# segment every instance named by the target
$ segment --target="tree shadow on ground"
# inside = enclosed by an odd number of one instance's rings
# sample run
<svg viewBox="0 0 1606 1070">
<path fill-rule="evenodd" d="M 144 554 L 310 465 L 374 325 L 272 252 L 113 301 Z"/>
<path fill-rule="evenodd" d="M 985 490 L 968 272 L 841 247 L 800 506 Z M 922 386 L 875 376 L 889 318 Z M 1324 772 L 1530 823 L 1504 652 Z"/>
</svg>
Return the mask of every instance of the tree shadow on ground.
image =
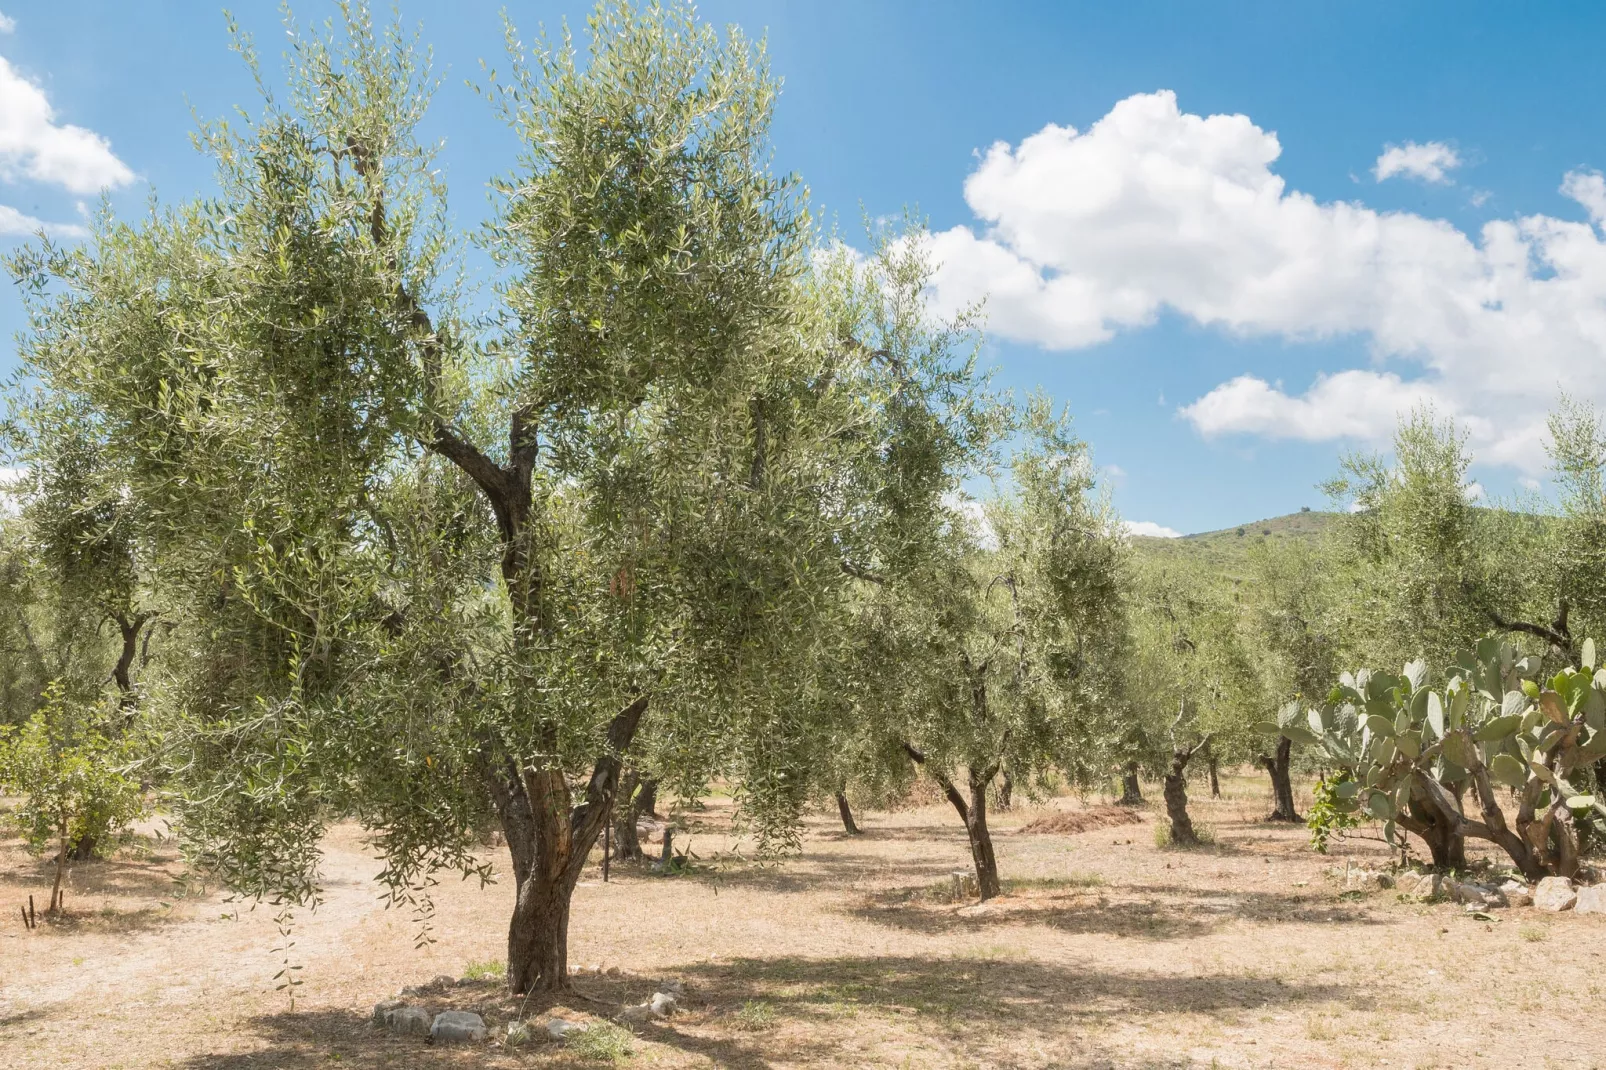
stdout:
<svg viewBox="0 0 1606 1070">
<path fill-rule="evenodd" d="M 933 936 L 956 931 L 980 932 L 1004 926 L 1039 925 L 1078 935 L 1091 934 L 1151 940 L 1182 940 L 1207 935 L 1236 920 L 1289 924 L 1375 925 L 1383 922 L 1366 911 L 1317 893 L 1297 894 L 1203 888 L 1180 885 L 1126 885 L 1106 887 L 1069 881 L 1057 886 L 1052 880 L 987 902 L 962 904 L 940 901 L 931 887 L 894 889 L 865 896 L 858 904 L 843 908 L 847 915 L 882 926 Z"/>
<path fill-rule="evenodd" d="M 1086 1034 L 1163 1014 L 1221 1015 L 1337 1001 L 1364 1011 L 1371 1000 L 1364 990 L 1343 985 L 1220 975 L 1180 976 L 1088 969 L 1016 958 L 844 957 L 815 959 L 790 956 L 690 963 L 673 972 L 687 983 L 684 1014 L 641 1030 L 637 1049 L 651 1042 L 701 1057 L 722 1070 L 768 1070 L 779 1065 L 847 1066 L 867 1062 L 865 1044 L 886 1040 L 945 1062 L 956 1056 L 993 1065 L 1048 1065 L 1084 1069 L 1171 1063 L 1135 1063 L 1132 1053 L 1101 1050 Z M 195 1054 L 177 1065 L 188 1070 L 306 1069 L 336 1065 L 367 1070 L 447 1067 L 595 1067 L 558 1043 L 542 1042 L 518 1051 L 485 1044 L 435 1048 L 417 1037 L 398 1037 L 372 1028 L 364 1011 L 322 1008 L 256 1016 L 233 1031 L 256 1041 L 249 1051 Z M 450 1006 L 479 1006 L 494 1030 L 520 1015 L 536 1026 L 554 1013 L 606 1015 L 610 1005 L 572 998 L 522 1003 L 499 995 L 488 985 L 420 1001 L 435 1010 Z M 623 1001 L 639 997 L 640 979 L 587 979 L 579 983 L 585 996 Z M 743 1033 L 737 1011 L 755 1000 L 767 1005 L 773 1017 L 762 1031 Z"/>
<path fill-rule="evenodd" d="M 889 956 L 815 959 L 788 957 L 693 963 L 683 969 L 691 990 L 710 1011 L 704 1019 L 714 1025 L 748 1001 L 764 1000 L 780 1023 L 807 1024 L 808 1029 L 778 1029 L 762 1041 L 763 1054 L 783 1064 L 851 1065 L 865 1059 L 862 1050 L 846 1051 L 839 1047 L 842 1030 L 829 1028 L 831 1022 L 868 1015 L 883 1020 L 876 1033 L 905 1034 L 912 1043 L 932 1038 L 971 1061 L 1013 1066 L 1021 1051 L 1063 1045 L 1046 1065 L 1088 1067 L 1131 1064 L 1130 1052 L 1118 1059 L 1090 1049 L 1084 1034 L 1121 1021 L 1139 1021 L 1157 1013 L 1197 1013 L 1211 1015 L 1276 1006 L 1342 1000 L 1365 1003 L 1367 997 L 1344 986 L 1313 982 L 1296 984 L 1226 975 L 1185 977 L 1093 970 L 1010 957 L 965 959 Z M 770 1062 L 719 1062 L 717 1066 L 768 1067 Z M 689 1047 L 685 1042 L 663 1037 L 663 1043 Z"/>
</svg>

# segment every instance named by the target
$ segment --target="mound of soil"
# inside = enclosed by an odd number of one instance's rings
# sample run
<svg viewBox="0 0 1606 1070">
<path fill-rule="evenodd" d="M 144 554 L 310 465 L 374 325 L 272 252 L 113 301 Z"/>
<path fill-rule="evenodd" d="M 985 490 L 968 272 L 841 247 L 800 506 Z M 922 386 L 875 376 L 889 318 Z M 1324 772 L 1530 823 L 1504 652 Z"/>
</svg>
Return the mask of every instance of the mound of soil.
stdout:
<svg viewBox="0 0 1606 1070">
<path fill-rule="evenodd" d="M 1132 808 L 1112 805 L 1100 805 L 1072 811 L 1058 811 L 1036 818 L 1021 829 L 1022 833 L 1051 834 L 1073 834 L 1141 822 L 1139 812 Z"/>
</svg>

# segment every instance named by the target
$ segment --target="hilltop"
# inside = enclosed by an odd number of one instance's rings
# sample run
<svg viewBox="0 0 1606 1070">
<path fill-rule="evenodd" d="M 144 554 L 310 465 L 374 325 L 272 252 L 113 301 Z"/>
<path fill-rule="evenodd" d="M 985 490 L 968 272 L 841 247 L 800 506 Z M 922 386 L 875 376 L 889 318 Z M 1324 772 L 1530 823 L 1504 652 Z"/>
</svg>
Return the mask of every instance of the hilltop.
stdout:
<svg viewBox="0 0 1606 1070">
<path fill-rule="evenodd" d="M 1266 541 L 1293 540 L 1316 540 L 1333 530 L 1344 514 L 1326 511 L 1302 510 L 1297 512 L 1224 529 L 1197 533 L 1178 538 L 1133 536 L 1131 542 L 1139 558 L 1159 563 L 1180 564 L 1185 561 L 1201 564 L 1224 576 L 1237 577 L 1250 547 Z"/>
</svg>

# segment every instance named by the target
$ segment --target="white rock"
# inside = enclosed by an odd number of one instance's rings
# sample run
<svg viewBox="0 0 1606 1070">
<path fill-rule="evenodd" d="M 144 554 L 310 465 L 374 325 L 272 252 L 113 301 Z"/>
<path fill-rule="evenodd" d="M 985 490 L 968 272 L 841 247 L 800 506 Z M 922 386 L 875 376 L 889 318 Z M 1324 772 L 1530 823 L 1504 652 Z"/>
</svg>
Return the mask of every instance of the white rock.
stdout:
<svg viewBox="0 0 1606 1070">
<path fill-rule="evenodd" d="M 1575 907 L 1575 912 L 1580 914 L 1589 913 L 1597 913 L 1606 914 L 1606 884 L 1598 884 L 1577 889 Z"/>
<path fill-rule="evenodd" d="M 553 1040 L 563 1040 L 571 1035 L 586 1032 L 587 1026 L 583 1024 L 568 1021 L 562 1019 L 554 1018 L 547 1022 L 545 1028 L 547 1035 Z"/>
<path fill-rule="evenodd" d="M 657 1017 L 666 1018 L 674 1014 L 678 1005 L 676 998 L 668 993 L 660 991 L 654 994 L 650 1002 L 649 1007 L 652 1014 Z"/>
<path fill-rule="evenodd" d="M 1559 912 L 1572 909 L 1577 899 L 1577 894 L 1572 883 L 1567 877 L 1544 877 L 1539 883 L 1533 895 L 1533 902 L 1536 909 L 1549 912 Z"/>
<path fill-rule="evenodd" d="M 1500 886 L 1499 891 L 1507 900 L 1511 906 L 1517 907 L 1530 906 L 1533 902 L 1533 892 L 1530 886 L 1520 881 L 1514 880 L 1508 880 Z"/>
<path fill-rule="evenodd" d="M 476 1042 L 485 1039 L 487 1032 L 486 1026 L 480 1015 L 464 1011 L 444 1011 L 436 1016 L 429 1030 L 429 1034 L 435 1043 L 451 1043 Z"/>
<path fill-rule="evenodd" d="M 623 1008 L 617 1016 L 618 1020 L 626 1025 L 638 1027 L 647 1023 L 652 1017 L 652 1011 L 649 1004 L 644 1003 Z"/>
<path fill-rule="evenodd" d="M 454 987 L 457 983 L 456 979 L 449 975 L 442 974 L 434 977 L 429 983 L 429 987 L 442 990 Z"/>
<path fill-rule="evenodd" d="M 403 1005 L 392 1010 L 386 1015 L 385 1024 L 390 1031 L 402 1035 L 430 1035 L 432 1019 L 427 1009 L 414 1005 Z"/>
<path fill-rule="evenodd" d="M 387 1026 L 391 1014 L 405 1005 L 404 1001 L 399 999 L 381 1001 L 375 1006 L 371 1020 L 374 1025 L 381 1026 Z"/>
</svg>

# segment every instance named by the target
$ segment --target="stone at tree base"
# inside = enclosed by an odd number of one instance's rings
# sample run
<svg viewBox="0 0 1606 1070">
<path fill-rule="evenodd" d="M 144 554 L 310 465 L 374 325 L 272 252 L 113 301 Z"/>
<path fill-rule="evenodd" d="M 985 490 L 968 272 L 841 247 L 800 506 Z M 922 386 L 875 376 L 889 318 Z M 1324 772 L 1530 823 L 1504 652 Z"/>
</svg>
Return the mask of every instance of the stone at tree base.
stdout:
<svg viewBox="0 0 1606 1070">
<path fill-rule="evenodd" d="M 444 1011 L 436 1016 L 429 1030 L 429 1034 L 435 1043 L 456 1043 L 477 1042 L 484 1039 L 487 1032 L 486 1026 L 480 1015 L 464 1011 Z"/>
<path fill-rule="evenodd" d="M 633 1027 L 638 1027 L 646 1024 L 652 1017 L 652 1011 L 649 1004 L 644 1003 L 623 1008 L 616 1017 L 620 1022 Z"/>
<path fill-rule="evenodd" d="M 1593 913 L 1606 914 L 1606 884 L 1577 888 L 1574 910 L 1578 914 Z"/>
<path fill-rule="evenodd" d="M 429 987 L 443 990 L 454 987 L 457 983 L 456 979 L 449 975 L 436 975 L 429 983 Z"/>
<path fill-rule="evenodd" d="M 677 1009 L 678 1003 L 675 997 L 665 992 L 660 991 L 654 994 L 649 1004 L 649 1009 L 654 1016 L 666 1018 L 672 1016 Z"/>
<path fill-rule="evenodd" d="M 1500 886 L 1499 890 L 1507 899 L 1511 906 L 1518 907 L 1533 905 L 1533 892 L 1529 885 L 1511 878 Z"/>
<path fill-rule="evenodd" d="M 405 1005 L 404 1000 L 392 999 L 382 1001 L 375 1006 L 371 1020 L 374 1025 L 381 1026 L 387 1025 L 390 1014 Z"/>
<path fill-rule="evenodd" d="M 1506 905 L 1504 899 L 1497 890 L 1490 886 L 1468 881 L 1459 881 L 1452 878 L 1444 881 L 1443 890 L 1454 901 L 1479 907 Z"/>
<path fill-rule="evenodd" d="M 1539 883 L 1534 893 L 1533 904 L 1536 909 L 1549 912 L 1559 912 L 1572 909 L 1577 899 L 1577 895 L 1571 880 L 1564 877 L 1544 877 Z"/>
<path fill-rule="evenodd" d="M 414 1005 L 402 1005 L 391 1010 L 386 1014 L 384 1023 L 391 1032 L 401 1035 L 429 1035 L 431 1031 L 432 1017 L 425 1008 Z"/>
<path fill-rule="evenodd" d="M 557 1018 L 553 1018 L 546 1023 L 545 1029 L 548 1036 L 554 1040 L 563 1040 L 571 1035 L 584 1032 L 588 1029 L 586 1025 Z"/>
</svg>

